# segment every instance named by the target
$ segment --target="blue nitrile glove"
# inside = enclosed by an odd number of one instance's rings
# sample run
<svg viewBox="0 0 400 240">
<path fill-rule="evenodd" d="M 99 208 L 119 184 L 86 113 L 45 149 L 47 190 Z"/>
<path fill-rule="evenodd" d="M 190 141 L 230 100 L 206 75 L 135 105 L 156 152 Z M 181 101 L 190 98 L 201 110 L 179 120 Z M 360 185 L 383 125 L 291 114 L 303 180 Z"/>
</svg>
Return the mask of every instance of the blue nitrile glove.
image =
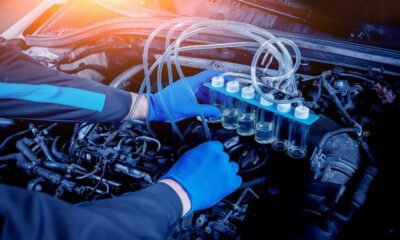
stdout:
<svg viewBox="0 0 400 240">
<path fill-rule="evenodd" d="M 198 104 L 195 98 L 203 102 L 208 102 L 207 96 L 204 91 L 200 91 L 205 81 L 210 81 L 212 77 L 220 75 L 222 72 L 214 70 L 205 70 L 199 74 L 181 79 L 157 93 L 150 95 L 148 102 L 149 106 L 148 111 L 148 121 L 171 121 L 167 111 L 174 116 L 175 122 L 186 118 L 203 115 L 205 117 L 219 117 L 221 114 L 220 110 L 214 106 L 206 104 Z"/>
<path fill-rule="evenodd" d="M 224 152 L 222 143 L 215 141 L 211 141 L 202 144 L 184 154 L 162 179 L 171 179 L 179 183 L 186 192 L 191 202 L 191 208 L 189 212 L 205 209 L 210 207 L 221 200 L 228 195 L 238 189 L 242 182 L 241 177 L 237 175 L 239 168 L 237 164 L 229 161 L 229 155 Z"/>
</svg>

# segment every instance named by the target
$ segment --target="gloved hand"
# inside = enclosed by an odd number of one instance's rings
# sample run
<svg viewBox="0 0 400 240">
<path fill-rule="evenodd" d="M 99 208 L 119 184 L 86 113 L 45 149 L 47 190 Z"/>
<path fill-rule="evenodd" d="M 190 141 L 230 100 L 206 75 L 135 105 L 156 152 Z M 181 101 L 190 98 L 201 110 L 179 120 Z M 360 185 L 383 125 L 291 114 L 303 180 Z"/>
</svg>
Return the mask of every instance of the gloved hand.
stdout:
<svg viewBox="0 0 400 240">
<path fill-rule="evenodd" d="M 224 152 L 222 143 L 215 141 L 204 143 L 185 153 L 173 167 L 169 171 L 169 172 L 160 179 L 172 179 L 181 185 L 188 195 L 191 203 L 191 208 L 189 212 L 205 209 L 210 207 L 237 189 L 241 185 L 242 181 L 241 177 L 237 175 L 239 168 L 237 164 L 229 161 L 229 155 Z"/>
<path fill-rule="evenodd" d="M 204 115 L 204 117 L 219 117 L 221 113 L 217 107 L 206 104 L 198 104 L 195 98 L 207 103 L 207 98 L 205 94 L 200 91 L 200 89 L 205 81 L 210 81 L 213 76 L 221 75 L 221 71 L 211 70 L 206 70 L 191 77 L 181 79 L 157 93 L 156 94 L 152 94 L 148 100 L 148 121 L 171 121 L 167 111 L 174 117 L 176 121 L 191 117 Z"/>
</svg>

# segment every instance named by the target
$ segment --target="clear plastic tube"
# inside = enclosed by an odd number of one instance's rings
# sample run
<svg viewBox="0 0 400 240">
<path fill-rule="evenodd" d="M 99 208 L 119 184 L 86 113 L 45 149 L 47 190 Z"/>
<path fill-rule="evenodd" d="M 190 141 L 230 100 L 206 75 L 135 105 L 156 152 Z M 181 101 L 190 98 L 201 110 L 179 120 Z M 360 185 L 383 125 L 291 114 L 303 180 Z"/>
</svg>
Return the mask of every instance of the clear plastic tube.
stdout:
<svg viewBox="0 0 400 240">
<path fill-rule="evenodd" d="M 289 69 L 288 72 L 281 76 L 277 77 L 263 77 L 266 79 L 270 81 L 278 81 L 283 80 L 292 76 L 299 66 L 300 64 L 300 56 L 301 56 L 299 51 L 292 41 L 285 39 L 280 39 L 273 39 L 266 42 L 258 49 L 253 58 L 253 60 L 251 66 L 251 78 L 253 82 L 253 85 L 255 85 L 255 89 L 258 93 L 269 101 L 276 103 L 290 103 L 297 102 L 301 101 L 298 99 L 294 99 L 283 101 L 271 99 L 268 98 L 267 94 L 266 94 L 254 83 L 257 83 L 256 72 L 257 62 L 258 62 L 261 55 L 265 50 L 267 46 L 272 44 L 275 41 L 279 41 L 287 43 L 290 45 L 293 44 L 293 49 L 295 49 L 296 56 L 299 56 L 299 57 L 296 57 L 296 63 L 294 67 L 294 68 Z M 290 62 L 287 63 L 289 67 L 292 64 L 290 63 L 291 59 L 290 57 Z M 270 48 L 269 51 L 271 51 Z"/>
<path fill-rule="evenodd" d="M 157 88 L 159 92 L 162 88 L 162 69 L 164 64 L 167 63 L 168 77 L 168 83 L 173 84 L 171 57 L 172 56 L 177 72 L 181 78 L 185 78 L 179 62 L 179 53 L 183 51 L 224 48 L 228 47 L 245 49 L 259 47 L 253 59 L 251 69 L 251 75 L 240 74 L 235 75 L 243 79 L 250 79 L 257 92 L 263 96 L 267 95 L 261 90 L 260 86 L 269 88 L 274 85 L 264 84 L 267 82 L 276 82 L 276 86 L 281 88 L 288 93 L 297 92 L 297 86 L 295 81 L 291 77 L 299 66 L 301 57 L 300 52 L 294 43 L 289 40 L 275 37 L 267 31 L 249 24 L 226 21 L 221 21 L 199 18 L 180 18 L 166 22 L 155 29 L 146 42 L 143 57 L 143 62 L 145 74 L 145 78 L 139 90 L 140 97 L 146 87 L 147 95 L 151 94 L 150 75 L 157 67 Z M 189 40 L 192 37 L 201 33 L 215 33 L 219 35 L 233 36 L 239 35 L 249 39 L 255 42 L 244 42 L 222 43 L 199 45 L 181 47 L 182 42 Z M 148 53 L 151 43 L 158 33 L 170 26 L 165 43 L 165 53 L 148 69 Z M 265 51 L 268 53 L 263 57 L 265 58 L 270 55 L 270 60 L 265 68 L 267 71 L 271 63 L 274 58 L 278 64 L 278 69 L 268 76 L 264 76 L 264 83 L 257 78 L 256 71 L 258 60 Z M 180 133 L 175 123 L 173 111 L 166 109 L 174 132 Z M 272 100 L 273 103 L 302 102 L 299 97 L 294 99 Z M 291 56 L 285 45 L 289 46 L 294 50 L 296 61 L 294 65 Z M 206 133 L 209 139 L 208 127 L 203 115 L 201 115 Z M 181 32 L 174 42 L 171 44 L 172 37 L 179 29 Z M 193 92 L 187 83 L 187 90 L 193 94 L 194 101 L 197 102 Z M 271 88 L 269 92 L 279 90 Z M 137 100 L 133 108 L 137 107 Z"/>
<path fill-rule="evenodd" d="M 178 72 L 180 72 L 180 76 L 182 77 L 184 76 L 182 71 L 180 70 L 179 63 L 175 64 L 177 65 Z M 205 30 L 208 28 L 203 28 L 199 30 L 196 31 L 200 32 Z M 180 49 L 175 47 L 175 55 L 173 56 L 177 56 L 177 49 Z M 194 35 L 198 33 L 197 32 L 190 32 L 190 35 Z M 183 35 L 189 30 L 185 30 L 182 34 L 180 37 L 184 37 L 182 35 Z M 181 41 L 179 38 L 176 42 L 177 45 L 177 42 Z M 194 26 L 190 27 L 192 28 L 196 27 Z M 176 61 L 179 58 L 175 58 Z M 272 51 L 276 52 L 276 48 L 275 50 Z M 191 37 L 189 36 L 184 36 L 187 37 Z M 236 25 L 235 27 L 237 27 Z"/>
<path fill-rule="evenodd" d="M 216 31 L 217 34 L 221 34 L 225 31 L 229 31 L 235 33 L 239 35 L 247 36 L 254 39 L 261 44 L 263 41 L 263 39 L 252 34 L 246 29 L 242 27 L 240 27 L 240 25 L 231 26 L 222 24 L 221 22 L 214 21 L 212 22 L 208 22 L 206 27 L 199 29 L 195 29 L 197 27 L 201 26 L 200 24 L 192 26 L 183 32 L 175 42 L 174 56 L 175 56 L 175 65 L 180 76 L 180 77 L 184 77 L 183 73 L 180 67 L 179 60 L 176 56 L 178 56 L 179 52 L 179 48 L 181 44 L 184 40 L 189 38 L 201 32 L 202 31 L 206 30 L 211 32 Z M 229 24 L 230 22 L 225 23 L 224 21 L 225 24 Z"/>
<path fill-rule="evenodd" d="M 244 47 L 255 46 L 256 44 L 249 42 L 233 42 L 231 43 L 216 44 L 202 45 L 197 45 L 184 47 L 180 48 L 180 52 L 181 51 L 202 50 L 220 48 L 228 48 L 232 47 L 233 48 Z M 170 61 L 170 55 L 172 48 L 170 47 L 169 46 L 163 55 L 156 63 L 157 63 L 158 71 L 157 78 L 158 90 L 159 92 L 162 88 L 162 83 L 161 78 L 163 65 L 166 60 L 168 68 L 169 84 L 173 84 L 172 71 L 172 67 Z M 223 76 L 228 75 L 234 76 L 237 77 L 245 77 L 250 79 L 250 75 L 237 73 L 224 73 Z M 148 71 L 151 72 L 153 71 Z"/>
<path fill-rule="evenodd" d="M 148 68 L 148 53 L 150 46 L 150 45 L 153 40 L 157 35 L 160 32 L 166 27 L 180 21 L 180 19 L 175 19 L 170 21 L 169 21 L 161 25 L 153 31 L 146 42 L 144 47 L 143 58 L 143 62 L 145 78 L 144 81 L 146 85 L 147 89 L 147 97 L 149 98 L 151 92 L 150 77 L 151 73 L 153 70 L 150 72 Z M 182 140 L 184 139 L 182 134 L 178 128 L 175 122 L 174 117 L 170 112 L 166 106 L 164 99 L 161 99 L 162 106 L 166 111 L 170 119 L 170 122 L 174 132 L 178 135 L 178 137 Z M 141 95 L 142 97 L 142 91 L 145 89 L 141 86 L 138 97 L 136 101 L 133 109 L 136 110 L 138 102 L 139 102 Z M 161 88 L 158 84 L 159 91 L 160 91 L 162 87 L 162 83 L 161 85 Z M 208 138 L 210 138 L 210 134 L 207 134 Z M 198 18 L 193 18 L 193 22 L 196 19 Z M 170 93 L 170 97 L 172 97 L 172 93 Z M 149 129 L 149 123 L 147 123 Z"/>
<path fill-rule="evenodd" d="M 182 78 L 183 74 L 181 70 L 179 64 L 178 59 L 179 58 L 175 57 L 175 61 L 178 71 L 178 73 L 179 71 Z M 275 58 L 280 59 L 278 58 L 277 58 L 276 54 L 278 54 L 276 49 L 274 48 L 272 48 L 271 53 L 272 51 L 272 56 L 273 54 Z M 175 52 L 174 56 L 177 56 L 178 54 L 178 49 L 179 48 L 175 47 Z M 180 44 L 181 39 L 178 39 L 176 44 Z M 197 34 L 192 32 L 190 34 L 192 35 Z M 259 94 L 261 91 L 259 88 L 258 90 Z M 253 82 L 254 85 L 258 85 L 256 84 Z M 278 65 L 280 66 L 283 64 Z M 286 52 L 288 53 L 287 50 Z M 288 55 L 290 56 L 289 53 Z M 278 71 L 280 71 L 279 69 Z"/>
<path fill-rule="evenodd" d="M 168 71 L 169 79 L 170 84 L 172 84 L 171 77 L 172 79 L 172 71 L 169 60 L 169 50 L 171 47 L 170 45 L 163 56 L 163 59 L 161 59 L 158 67 L 159 71 L 158 72 L 158 76 L 157 78 L 159 91 L 161 88 L 161 74 L 163 62 L 165 61 L 165 56 L 167 56 Z M 201 112 L 201 117 L 206 133 L 208 140 L 212 140 L 211 139 L 207 123 L 205 120 L 205 118 Z M 170 41 L 170 37 L 174 29 L 170 29 L 172 30 L 168 33 L 166 44 L 166 47 Z M 180 73 L 181 78 L 184 78 L 183 72 L 181 70 L 179 66 L 177 66 L 178 72 L 179 73 Z M 186 84 L 187 88 L 192 94 L 194 99 L 196 99 L 188 84 Z M 171 120 L 174 126 L 174 118 L 172 115 Z M 179 26 L 174 27 L 177 28 L 181 26 Z M 165 110 L 168 111 L 168 110 L 169 109 Z M 184 24 L 179 24 L 182 25 Z"/>
<path fill-rule="evenodd" d="M 183 51 L 197 50 L 204 49 L 208 49 L 219 48 L 228 47 L 255 46 L 252 44 L 247 43 L 243 43 L 237 42 L 239 43 L 218 44 L 202 45 L 191 46 L 182 48 Z M 168 55 L 164 54 L 162 58 L 158 59 L 147 72 L 148 75 L 152 75 L 151 74 L 157 67 L 162 69 L 162 63 L 165 58 L 163 57 Z M 179 129 L 176 128 L 178 127 L 174 127 L 174 119 L 172 115 L 171 119 L 171 123 L 174 130 L 178 135 L 179 136 L 181 136 Z M 144 88 L 147 83 L 146 78 L 145 80 L 142 84 L 139 91 L 139 97 L 143 94 Z M 158 90 L 162 90 L 162 85 L 158 84 Z M 207 130 L 209 126 L 205 125 L 206 133 L 210 132 Z M 136 101 L 134 107 L 136 110 L 138 101 Z M 170 84 L 174 83 L 171 80 L 172 77 L 170 75 L 169 80 L 170 78 Z M 209 133 L 208 133 L 206 138 L 210 139 L 210 137 Z M 167 113 L 170 112 L 167 108 L 166 110 Z M 171 51 L 165 51 L 168 53 Z M 158 79 L 162 79 L 159 76 Z M 157 82 L 161 83 L 161 80 Z M 169 96 L 172 98 L 172 95 Z M 171 117 L 171 112 L 170 115 Z M 204 120 L 203 123 L 204 125 Z M 182 136 L 181 139 L 183 138 Z"/>
<path fill-rule="evenodd" d="M 183 47 L 183 50 L 187 51 L 190 50 L 211 49 L 215 48 L 230 47 L 242 47 L 253 46 L 255 45 L 247 42 L 236 42 L 238 43 L 217 44 L 204 45 L 200 45 L 188 47 Z M 169 59 L 169 54 L 172 48 L 170 45 L 169 47 L 165 52 L 161 58 L 152 66 L 150 73 L 158 66 L 158 69 L 162 69 L 163 61 L 164 63 L 165 59 Z M 206 133 L 208 139 L 211 140 L 211 138 L 209 132 L 207 123 L 204 116 L 200 116 L 202 119 L 203 125 L 205 129 Z M 159 70 L 157 79 L 158 81 L 158 90 L 162 89 L 162 85 L 160 88 L 161 80 L 161 74 Z M 172 125 L 174 121 L 174 117 L 172 115 L 171 119 Z M 175 131 L 178 135 L 179 137 L 180 133 L 179 130 Z M 192 91 L 188 85 L 187 86 L 188 91 Z M 193 93 L 192 92 L 194 100 L 196 98 L 195 97 Z M 168 108 L 166 111 L 169 112 Z M 172 84 L 171 82 L 170 80 L 170 84 Z"/>
<path fill-rule="evenodd" d="M 294 68 L 297 68 L 300 63 L 299 58 L 300 60 L 300 55 L 298 50 L 295 46 L 291 41 L 286 41 L 286 39 L 278 39 L 280 40 L 278 41 L 283 41 L 290 45 L 293 45 L 295 50 L 295 52 L 298 57 L 296 57 L 296 67 Z M 271 43 L 265 44 L 264 42 L 264 45 L 269 45 L 269 46 L 272 50 L 269 51 L 272 52 L 275 58 L 279 59 L 281 59 L 276 57 L 278 53 L 277 52 L 276 48 L 273 48 L 272 44 Z M 290 59 L 290 62 L 285 64 L 287 66 L 292 66 L 291 62 L 291 58 L 290 55 L 287 50 L 285 52 L 288 59 Z M 283 78 L 291 75 L 294 70 L 291 70 L 280 78 Z M 300 99 L 297 99 L 293 100 L 286 100 L 286 102 L 298 102 L 299 100 Z M 178 71 L 180 70 L 179 64 L 180 63 L 176 62 L 176 64 Z M 175 55 L 173 56 L 177 56 L 177 49 L 179 49 L 175 47 Z M 258 89 L 256 90 L 260 93 L 262 93 L 260 89 Z M 197 34 L 192 32 L 190 34 L 192 35 Z M 182 71 L 180 71 L 181 73 L 181 75 L 183 75 Z M 177 61 L 178 58 L 176 58 L 175 61 Z M 279 73 L 282 70 L 278 70 Z M 178 43 L 178 40 L 181 41 L 179 38 L 177 41 Z M 262 51 L 258 51 L 261 53 L 262 53 Z M 275 40 L 276 43 L 278 40 Z M 255 64 L 251 65 L 254 66 L 255 66 Z M 279 100 L 275 101 L 278 102 L 279 102 Z M 284 64 L 280 64 L 280 66 L 282 65 Z M 275 78 L 278 79 L 280 79 L 279 78 Z"/>
</svg>

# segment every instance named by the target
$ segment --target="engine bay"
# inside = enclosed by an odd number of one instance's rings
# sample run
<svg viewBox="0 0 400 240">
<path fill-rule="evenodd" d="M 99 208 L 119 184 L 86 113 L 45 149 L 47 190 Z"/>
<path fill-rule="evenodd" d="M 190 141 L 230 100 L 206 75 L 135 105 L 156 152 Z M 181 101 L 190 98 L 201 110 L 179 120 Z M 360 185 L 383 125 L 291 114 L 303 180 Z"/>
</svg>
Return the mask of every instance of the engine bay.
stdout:
<svg viewBox="0 0 400 240">
<path fill-rule="evenodd" d="M 194 75 L 205 69 L 214 69 L 240 83 L 240 88 L 253 86 L 257 94 L 276 104 L 292 103 L 292 107 L 305 106 L 316 119 L 308 127 L 304 155 L 297 158 L 284 151 L 277 151 L 270 145 L 255 141 L 254 135 L 246 136 L 202 116 L 179 121 L 171 115 L 170 121 L 163 123 L 152 123 L 145 121 L 125 121 L 121 123 L 68 123 L 2 119 L 0 123 L 0 182 L 48 194 L 74 204 L 86 201 L 116 197 L 128 192 L 137 191 L 153 184 L 188 150 L 206 141 L 216 140 L 222 143 L 231 160 L 238 164 L 243 183 L 237 191 L 207 210 L 195 212 L 181 220 L 173 235 L 173 239 L 254 239 L 270 237 L 277 239 L 350 239 L 365 238 L 370 234 L 375 239 L 395 239 L 399 236 L 400 222 L 388 217 L 380 227 L 372 217 L 383 217 L 389 209 L 380 211 L 380 207 L 390 195 L 386 191 L 396 185 L 394 167 L 396 141 L 390 140 L 398 132 L 400 52 L 325 38 L 317 38 L 269 29 L 244 22 L 206 19 L 202 16 L 182 17 L 164 13 L 163 18 L 153 18 L 154 11 L 142 11 L 140 16 L 123 16 L 121 11 L 104 7 L 104 1 L 99 1 L 111 19 L 88 21 L 87 27 L 61 28 L 55 20 L 72 13 L 58 8 L 37 27 L 27 28 L 23 38 L 4 39 L 0 44 L 12 45 L 51 69 L 92 79 L 112 87 L 138 93 L 144 97 L 161 90 L 181 78 Z M 376 231 L 360 233 L 368 225 L 376 227 Z M 208 98 L 212 91 L 204 87 L 203 92 Z M 215 1 L 229 8 L 228 2 Z M 224 100 L 229 95 L 219 95 Z M 378 180 L 383 173 L 385 180 Z"/>
</svg>

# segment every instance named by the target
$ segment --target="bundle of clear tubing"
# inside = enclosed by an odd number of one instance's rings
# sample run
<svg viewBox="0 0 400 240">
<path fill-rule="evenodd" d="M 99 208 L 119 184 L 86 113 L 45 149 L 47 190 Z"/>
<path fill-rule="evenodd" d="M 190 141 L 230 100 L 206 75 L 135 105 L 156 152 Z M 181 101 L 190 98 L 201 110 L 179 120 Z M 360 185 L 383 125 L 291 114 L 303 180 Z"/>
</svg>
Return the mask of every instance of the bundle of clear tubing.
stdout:
<svg viewBox="0 0 400 240">
<path fill-rule="evenodd" d="M 142 95 L 149 97 L 152 92 L 150 76 L 157 71 L 157 91 L 164 89 L 162 78 L 163 66 L 167 65 L 168 85 L 179 79 L 173 79 L 173 65 L 181 79 L 186 80 L 179 61 L 180 52 L 216 49 L 237 49 L 251 51 L 255 51 L 251 65 L 251 73 L 244 73 L 226 72 L 212 79 L 212 85 L 216 84 L 220 87 L 226 87 L 227 91 L 240 91 L 240 85 L 247 85 L 241 89 L 242 98 L 252 98 L 257 93 L 260 98 L 260 103 L 264 105 L 277 104 L 277 110 L 290 111 L 292 104 L 296 104 L 295 117 L 308 117 L 309 110 L 302 105 L 301 93 L 298 89 L 295 74 L 300 65 L 301 59 L 301 54 L 299 49 L 293 41 L 283 38 L 278 38 L 265 30 L 249 24 L 237 22 L 216 20 L 201 18 L 177 18 L 165 22 L 153 31 L 145 44 L 143 53 L 144 79 L 139 90 L 138 97 L 134 105 L 135 110 Z M 227 96 L 220 98 L 216 97 L 217 93 L 210 91 L 210 104 L 214 104 L 221 108 L 222 113 L 222 119 L 207 119 L 203 116 L 199 116 L 202 121 L 208 141 L 211 139 L 208 122 L 221 122 L 226 129 L 236 129 L 239 135 L 246 136 L 255 135 L 255 140 L 262 144 L 272 143 L 273 150 L 282 151 L 288 151 L 289 155 L 298 158 L 305 156 L 308 127 L 264 110 L 255 108 L 243 102 L 235 103 L 235 100 Z M 200 34 L 226 36 L 230 37 L 235 36 L 246 41 L 180 46 L 185 42 Z M 148 59 L 150 45 L 160 32 L 166 33 L 164 53 L 149 67 Z M 173 110 L 168 110 L 163 102 L 162 104 L 170 119 L 170 123 L 175 134 L 184 142 L 184 138 L 177 126 Z M 187 91 L 191 92 L 193 96 L 192 100 L 194 104 L 198 104 L 195 95 L 187 83 Z M 224 80 L 225 76 L 232 76 L 234 80 L 225 84 Z M 272 62 L 277 63 L 274 69 L 269 68 Z M 293 58 L 288 48 L 292 50 Z M 148 122 L 149 132 L 152 132 Z M 260 67 L 264 70 L 259 71 Z"/>
</svg>

